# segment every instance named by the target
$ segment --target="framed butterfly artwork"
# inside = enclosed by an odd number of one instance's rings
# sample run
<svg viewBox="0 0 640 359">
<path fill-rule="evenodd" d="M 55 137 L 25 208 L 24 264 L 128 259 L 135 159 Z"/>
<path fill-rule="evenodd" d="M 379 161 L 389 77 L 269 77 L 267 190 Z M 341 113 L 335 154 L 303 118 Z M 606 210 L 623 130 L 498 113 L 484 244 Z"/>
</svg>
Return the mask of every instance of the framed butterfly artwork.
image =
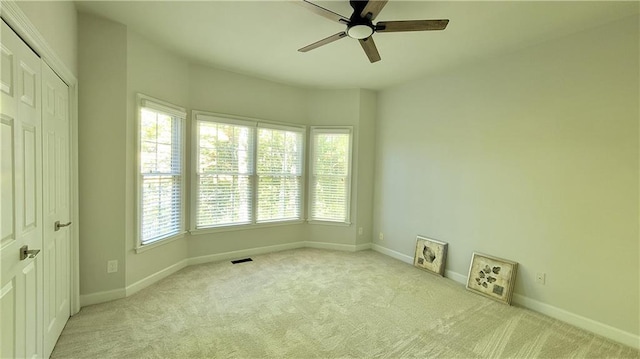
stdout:
<svg viewBox="0 0 640 359">
<path fill-rule="evenodd" d="M 512 300 L 514 284 L 516 276 L 518 263 L 511 261 L 491 256 L 478 253 L 473 253 L 466 288 L 469 290 L 498 301 L 510 305 Z"/>
<path fill-rule="evenodd" d="M 440 241 L 421 236 L 417 236 L 416 249 L 414 260 L 414 265 L 419 268 L 435 273 L 441 276 L 444 276 L 448 244 Z"/>
</svg>

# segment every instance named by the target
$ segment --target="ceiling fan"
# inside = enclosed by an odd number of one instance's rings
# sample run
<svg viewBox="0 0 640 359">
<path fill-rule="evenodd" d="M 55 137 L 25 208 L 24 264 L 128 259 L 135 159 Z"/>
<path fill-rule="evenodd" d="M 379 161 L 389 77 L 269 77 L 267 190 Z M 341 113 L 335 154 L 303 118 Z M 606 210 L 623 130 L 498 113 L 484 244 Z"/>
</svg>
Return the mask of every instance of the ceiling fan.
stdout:
<svg viewBox="0 0 640 359">
<path fill-rule="evenodd" d="M 306 0 L 302 0 L 301 4 L 313 12 L 319 15 L 347 26 L 345 30 L 299 49 L 300 52 L 306 52 L 335 41 L 346 37 L 350 37 L 358 40 L 371 63 L 378 62 L 381 58 L 372 37 L 373 33 L 380 32 L 432 31 L 433 30 L 444 30 L 449 22 L 449 19 L 435 20 L 382 21 L 375 24 L 372 22 L 384 7 L 388 0 L 350 0 L 349 3 L 354 10 L 350 18 L 348 18 Z"/>
</svg>

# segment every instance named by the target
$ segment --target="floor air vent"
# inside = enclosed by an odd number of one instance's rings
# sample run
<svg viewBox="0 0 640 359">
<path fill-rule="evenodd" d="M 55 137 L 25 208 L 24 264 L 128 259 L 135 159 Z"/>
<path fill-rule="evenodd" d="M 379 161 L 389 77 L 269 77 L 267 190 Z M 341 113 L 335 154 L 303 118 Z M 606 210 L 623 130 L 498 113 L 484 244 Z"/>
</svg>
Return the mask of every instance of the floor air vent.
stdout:
<svg viewBox="0 0 640 359">
<path fill-rule="evenodd" d="M 250 262 L 253 260 L 250 258 L 243 258 L 245 259 L 240 259 L 231 261 L 232 264 L 237 264 L 246 262 Z"/>
</svg>

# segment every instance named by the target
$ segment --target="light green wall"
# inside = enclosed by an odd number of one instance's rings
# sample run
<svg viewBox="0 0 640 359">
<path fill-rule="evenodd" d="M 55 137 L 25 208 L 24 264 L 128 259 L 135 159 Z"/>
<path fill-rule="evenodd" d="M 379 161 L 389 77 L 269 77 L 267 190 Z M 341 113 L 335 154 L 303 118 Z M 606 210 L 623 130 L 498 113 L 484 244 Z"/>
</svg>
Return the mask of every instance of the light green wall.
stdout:
<svg viewBox="0 0 640 359">
<path fill-rule="evenodd" d="M 81 76 L 79 80 L 81 89 L 80 106 L 81 201 L 82 229 L 80 240 L 82 252 L 81 269 L 81 293 L 86 295 L 124 288 L 187 259 L 261 247 L 308 241 L 354 245 L 366 241 L 364 235 L 357 241 L 356 228 L 361 225 L 365 234 L 371 231 L 372 172 L 375 107 L 375 93 L 362 90 L 312 90 L 268 81 L 196 64 L 192 64 L 151 42 L 120 24 L 83 13 L 79 15 Z M 135 96 L 140 92 L 192 110 L 208 111 L 280 122 L 308 125 L 354 125 L 354 172 L 352 198 L 352 220 L 356 222 L 350 226 L 334 226 L 301 224 L 187 235 L 182 239 L 139 253 L 135 253 L 136 225 Z M 106 275 L 106 260 L 117 259 L 120 264 L 119 273 Z M 191 116 L 187 120 L 187 149 L 190 143 Z M 100 151 L 91 150 L 98 144 Z M 190 163 L 190 151 L 186 160 Z"/>
<path fill-rule="evenodd" d="M 55 52 L 70 71 L 77 77 L 78 73 L 78 66 L 77 59 L 78 51 L 77 47 L 78 43 L 77 13 L 73 1 L 16 1 L 21 10 L 29 19 L 48 44 Z"/>
<path fill-rule="evenodd" d="M 78 147 L 79 174 L 80 266 L 80 294 L 86 294 L 121 289 L 125 287 L 125 203 L 126 164 L 127 86 L 127 57 L 126 28 L 122 25 L 92 16 L 83 14 L 78 19 L 79 96 Z M 119 260 L 119 272 L 110 274 L 105 273 L 107 260 Z"/>
<path fill-rule="evenodd" d="M 371 243 L 373 176 L 376 100 L 375 92 L 361 89 L 333 90 L 310 90 L 307 108 L 307 115 L 311 124 L 319 126 L 352 126 L 353 130 L 351 204 L 351 225 L 339 225 L 309 224 L 307 228 L 307 237 L 309 241 L 349 245 Z M 363 228 L 363 235 L 358 235 L 358 227 Z"/>
<path fill-rule="evenodd" d="M 367 90 L 360 90 L 359 113 L 359 123 L 355 131 L 355 135 L 358 157 L 353 161 L 357 164 L 356 168 L 357 176 L 355 206 L 357 212 L 355 214 L 356 221 L 355 229 L 362 228 L 362 234 L 356 234 L 356 244 L 361 244 L 370 243 L 373 237 L 373 199 L 374 177 L 375 149 L 375 141 L 377 98 L 376 92 Z"/>
<path fill-rule="evenodd" d="M 352 126 L 355 134 L 357 129 L 359 120 L 359 99 L 360 91 L 356 89 L 349 90 L 311 90 L 308 100 L 307 110 L 310 123 L 319 126 Z M 354 224 L 348 226 L 342 225 L 309 224 L 307 228 L 307 237 L 309 241 L 316 242 L 323 242 L 347 245 L 355 245 L 356 227 Z M 351 190 L 351 221 L 355 222 L 354 209 L 355 205 L 354 201 L 357 192 L 355 174 L 356 173 L 352 173 Z M 353 152 L 357 152 L 356 143 L 354 140 L 354 145 Z M 310 166 L 307 162 L 307 171 L 310 171 Z"/>
<path fill-rule="evenodd" d="M 263 246 L 270 246 L 305 241 L 339 244 L 356 245 L 357 226 L 362 226 L 365 234 L 371 232 L 372 221 L 371 216 L 372 211 L 371 202 L 373 187 L 373 150 L 375 111 L 375 93 L 368 91 L 355 89 L 351 90 L 309 90 L 271 82 L 199 65 L 190 65 L 190 97 L 192 109 L 210 111 L 274 121 L 312 125 L 349 125 L 354 127 L 354 176 L 352 180 L 352 218 L 353 224 L 349 226 L 313 224 L 305 224 L 238 231 L 231 231 L 194 235 L 189 238 L 189 257 L 202 256 Z M 368 242 L 370 237 L 363 235 L 361 241 Z M 358 132 L 363 126 L 367 126 L 362 135 Z M 358 177 L 359 170 L 367 175 Z M 359 152 L 361 148 L 364 152 L 360 159 Z"/>
<path fill-rule="evenodd" d="M 127 150 L 126 161 L 127 200 L 125 217 L 127 233 L 125 240 L 126 252 L 126 286 L 131 285 L 155 273 L 181 261 L 187 257 L 187 241 L 186 236 L 181 239 L 139 254 L 135 252 L 137 229 L 135 218 L 137 210 L 136 194 L 136 166 L 135 159 L 137 155 L 136 140 L 137 133 L 136 106 L 136 93 L 142 93 L 185 108 L 189 105 L 188 93 L 189 87 L 189 67 L 187 61 L 150 42 L 134 32 L 127 31 L 127 131 L 126 146 Z"/>
<path fill-rule="evenodd" d="M 637 335 L 639 331 L 639 154 L 639 42 L 638 17 L 632 17 L 622 21 L 539 45 L 510 55 L 490 59 L 383 91 L 379 94 L 376 151 L 374 229 L 385 233 L 385 240 L 373 242 L 412 257 L 417 233 L 449 242 L 447 269 L 466 276 L 472 252 L 478 251 L 520 262 L 515 292 L 530 298 Z M 546 272 L 545 286 L 534 283 L 535 272 Z"/>
<path fill-rule="evenodd" d="M 214 112 L 254 118 L 265 120 L 301 124 L 307 124 L 306 100 L 307 96 L 307 90 L 302 88 L 290 86 L 235 73 L 195 64 L 190 66 L 189 96 L 191 109 Z"/>
<path fill-rule="evenodd" d="M 305 224 L 296 224 L 253 229 L 227 231 L 207 234 L 193 235 L 189 236 L 189 249 L 188 256 L 191 258 L 204 257 L 213 255 L 262 247 L 285 245 L 305 240 L 304 231 Z"/>
<path fill-rule="evenodd" d="M 282 122 L 298 124 L 308 124 L 305 109 L 307 90 L 199 65 L 190 65 L 189 94 L 191 109 Z M 266 228 L 230 231 L 193 235 L 189 239 L 188 257 L 197 257 L 267 246 L 283 245 L 304 240 L 304 225 L 293 225 L 289 226 L 276 226 Z"/>
</svg>

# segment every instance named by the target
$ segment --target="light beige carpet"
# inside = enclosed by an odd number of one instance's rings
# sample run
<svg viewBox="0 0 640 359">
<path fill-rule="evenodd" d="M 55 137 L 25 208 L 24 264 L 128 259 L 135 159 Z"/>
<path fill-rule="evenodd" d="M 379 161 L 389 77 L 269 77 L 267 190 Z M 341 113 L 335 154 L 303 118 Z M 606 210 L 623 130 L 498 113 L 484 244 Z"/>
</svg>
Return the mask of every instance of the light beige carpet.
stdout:
<svg viewBox="0 0 640 359">
<path fill-rule="evenodd" d="M 301 249 L 255 256 L 253 262 L 232 265 L 228 261 L 189 267 L 128 298 L 83 308 L 80 313 L 70 319 L 52 354 L 52 358 L 144 358 L 148 357 L 165 358 L 235 357 L 258 358 L 313 358 L 372 357 L 395 358 L 411 357 L 428 358 L 531 358 L 639 358 L 640 352 L 564 323 L 525 309 L 507 306 L 467 291 L 459 284 L 372 251 L 351 253 L 311 249 Z"/>
</svg>

